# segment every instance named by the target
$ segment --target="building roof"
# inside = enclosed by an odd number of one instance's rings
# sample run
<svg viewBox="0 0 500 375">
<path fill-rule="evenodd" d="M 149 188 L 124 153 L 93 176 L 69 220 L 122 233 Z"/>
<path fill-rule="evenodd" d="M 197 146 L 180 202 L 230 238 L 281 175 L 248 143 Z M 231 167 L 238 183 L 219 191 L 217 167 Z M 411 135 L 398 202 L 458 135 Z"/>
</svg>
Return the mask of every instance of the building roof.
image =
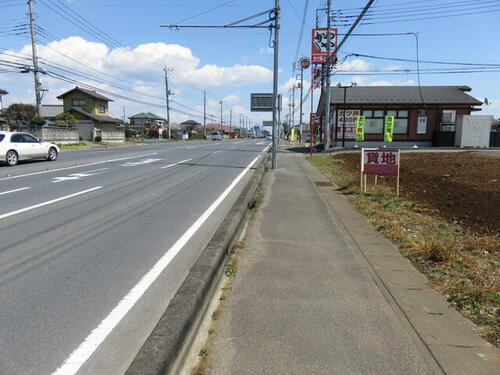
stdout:
<svg viewBox="0 0 500 375">
<path fill-rule="evenodd" d="M 5 95 L 9 93 L 5 90 L 1 89 L 0 89 L 0 95 Z"/>
<path fill-rule="evenodd" d="M 384 105 L 391 104 L 418 105 L 424 103 L 428 105 L 482 105 L 481 101 L 465 93 L 471 91 L 471 88 L 467 86 L 421 86 L 421 92 L 418 86 L 355 86 L 346 89 L 346 105 Z M 344 88 L 340 87 L 331 87 L 331 104 L 344 104 Z M 324 102 L 324 95 L 322 94 L 318 108 L 319 112 L 323 112 Z"/>
<path fill-rule="evenodd" d="M 190 125 L 194 125 L 196 126 L 201 125 L 200 123 L 194 120 L 189 120 L 185 121 L 179 124 L 182 126 L 182 125 L 186 126 Z"/>
<path fill-rule="evenodd" d="M 132 119 L 142 119 L 161 120 L 166 121 L 166 119 L 159 116 L 150 112 L 145 112 L 147 113 L 139 113 L 129 117 L 127 118 Z"/>
<path fill-rule="evenodd" d="M 69 112 L 74 111 L 83 115 L 97 122 L 102 123 L 116 123 L 120 122 L 120 120 L 109 116 L 99 115 L 95 115 L 88 112 L 78 107 L 72 107 Z"/>
<path fill-rule="evenodd" d="M 64 112 L 63 105 L 42 105 L 41 108 L 41 117 L 48 118 L 53 118 L 60 114 Z"/>
<path fill-rule="evenodd" d="M 206 124 L 206 127 L 205 127 L 207 131 L 220 131 L 221 129 L 221 125 L 216 123 L 209 123 L 211 124 Z M 236 126 L 222 125 L 222 130 L 224 133 L 228 133 L 233 132 L 235 131 L 237 127 Z"/>
<path fill-rule="evenodd" d="M 100 94 L 99 94 L 95 91 L 93 91 L 81 88 L 77 86 L 76 87 L 58 96 L 57 99 L 62 99 L 67 95 L 75 91 L 79 91 L 84 93 L 89 96 L 105 101 L 112 101 L 110 102 L 114 101 L 110 99 Z"/>
</svg>

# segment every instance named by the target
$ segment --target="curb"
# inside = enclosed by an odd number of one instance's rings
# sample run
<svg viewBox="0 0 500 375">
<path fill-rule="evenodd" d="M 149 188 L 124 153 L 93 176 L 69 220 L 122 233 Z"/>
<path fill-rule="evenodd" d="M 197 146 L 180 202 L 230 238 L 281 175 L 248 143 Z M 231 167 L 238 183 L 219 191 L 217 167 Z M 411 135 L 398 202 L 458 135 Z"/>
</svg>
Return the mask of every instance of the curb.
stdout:
<svg viewBox="0 0 500 375">
<path fill-rule="evenodd" d="M 205 314 L 218 282 L 223 273 L 227 257 L 231 251 L 246 220 L 250 209 L 255 203 L 255 192 L 263 177 L 269 157 L 268 153 L 257 165 L 254 175 L 246 185 L 228 213 L 200 256 L 191 268 L 186 278 L 170 302 L 163 315 L 139 351 L 124 375 L 154 375 L 177 374 L 182 367 L 199 326 Z"/>
</svg>

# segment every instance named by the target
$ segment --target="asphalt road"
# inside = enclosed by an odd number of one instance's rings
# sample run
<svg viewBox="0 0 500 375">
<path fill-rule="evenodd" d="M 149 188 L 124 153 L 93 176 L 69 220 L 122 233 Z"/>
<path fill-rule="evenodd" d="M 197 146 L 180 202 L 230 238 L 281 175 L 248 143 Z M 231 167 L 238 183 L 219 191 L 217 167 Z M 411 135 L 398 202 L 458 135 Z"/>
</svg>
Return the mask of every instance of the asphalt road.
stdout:
<svg viewBox="0 0 500 375">
<path fill-rule="evenodd" d="M 211 237 L 252 172 L 252 167 L 234 184 L 236 178 L 244 172 L 269 144 L 263 140 L 233 140 L 220 142 L 188 142 L 62 152 L 57 162 L 26 162 L 14 167 L 0 166 L 0 373 L 4 375 L 35 374 L 80 374 L 120 374 L 126 369 L 184 279 L 189 269 Z"/>
</svg>

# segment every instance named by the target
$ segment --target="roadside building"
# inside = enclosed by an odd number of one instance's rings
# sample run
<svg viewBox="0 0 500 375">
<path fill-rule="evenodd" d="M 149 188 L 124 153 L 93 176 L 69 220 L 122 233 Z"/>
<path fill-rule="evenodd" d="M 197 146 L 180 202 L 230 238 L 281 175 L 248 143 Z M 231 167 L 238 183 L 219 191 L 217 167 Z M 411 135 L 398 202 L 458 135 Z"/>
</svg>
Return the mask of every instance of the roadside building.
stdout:
<svg viewBox="0 0 500 375">
<path fill-rule="evenodd" d="M 152 125 L 156 126 L 163 129 L 166 125 L 166 119 L 153 113 L 149 112 L 139 113 L 129 117 L 130 123 L 129 128 L 136 130 L 140 130 L 148 127 Z"/>
<path fill-rule="evenodd" d="M 41 108 L 41 116 L 45 119 L 47 127 L 48 126 L 54 125 L 55 117 L 64 112 L 64 106 L 62 105 L 57 104 L 55 105 L 42 105 Z"/>
<path fill-rule="evenodd" d="M 211 124 L 206 124 L 206 134 L 209 135 L 213 132 L 222 132 L 223 137 L 226 138 L 235 138 L 237 133 L 239 133 L 239 129 L 233 126 L 226 125 L 222 125 L 215 123 L 209 123 Z"/>
<path fill-rule="evenodd" d="M 454 146 L 455 124 L 459 115 L 468 115 L 475 111 L 479 111 L 482 102 L 467 94 L 472 89 L 467 86 L 356 86 L 347 88 L 339 87 L 331 87 L 331 98 L 330 102 L 331 114 L 331 144 L 340 145 L 344 139 L 345 147 L 374 147 L 384 145 L 384 122 L 385 116 L 395 116 L 395 121 L 393 141 L 391 145 L 403 147 L 408 146 Z M 357 117 L 361 115 L 365 116 L 365 140 L 361 142 L 355 142 L 355 126 Z M 324 124 L 325 96 L 322 92 L 317 111 Z"/>
<path fill-rule="evenodd" d="M 3 107 L 2 98 L 3 96 L 8 94 L 8 92 L 6 90 L 0 89 L 0 130 L 8 130 L 8 126 L 7 119 L 6 120 L 3 116 L 2 118 Z"/>
<path fill-rule="evenodd" d="M 124 127 L 120 125 L 120 120 L 109 116 L 109 104 L 112 100 L 96 92 L 78 87 L 76 87 L 71 90 L 56 97 L 63 101 L 63 110 L 72 114 L 77 119 L 79 134 L 82 140 L 87 140 L 92 141 L 97 136 L 101 136 L 103 140 L 114 141 L 123 141 L 125 138 L 124 131 Z"/>
</svg>

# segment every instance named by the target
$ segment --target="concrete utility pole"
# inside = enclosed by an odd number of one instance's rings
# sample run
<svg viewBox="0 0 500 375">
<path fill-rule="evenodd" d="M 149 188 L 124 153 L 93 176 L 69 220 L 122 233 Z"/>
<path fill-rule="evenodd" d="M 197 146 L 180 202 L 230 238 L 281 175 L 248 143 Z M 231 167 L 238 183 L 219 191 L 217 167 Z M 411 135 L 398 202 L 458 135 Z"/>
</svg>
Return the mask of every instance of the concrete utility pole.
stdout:
<svg viewBox="0 0 500 375">
<path fill-rule="evenodd" d="M 169 97 L 172 93 L 169 89 L 168 76 L 168 72 L 173 70 L 167 68 L 166 66 L 164 69 L 165 74 L 166 94 L 167 117 L 167 119 L 168 139 L 171 139 L 171 135 L 170 118 L 170 101 Z"/>
<path fill-rule="evenodd" d="M 229 128 L 230 134 L 232 130 L 232 119 L 233 109 L 231 109 L 230 112 Z"/>
<path fill-rule="evenodd" d="M 204 135 L 206 138 L 206 92 L 204 89 L 203 93 L 204 97 L 204 110 L 203 125 Z"/>
<path fill-rule="evenodd" d="M 304 141 L 303 140 L 303 75 L 304 69 L 301 68 L 300 71 L 300 113 L 299 117 L 300 121 L 300 142 Z"/>
<path fill-rule="evenodd" d="M 325 99 L 326 105 L 325 112 L 325 121 L 324 125 L 325 129 L 324 150 L 325 154 L 329 150 L 330 142 L 330 116 L 331 118 L 330 109 L 330 98 L 331 94 L 330 85 L 331 84 L 330 75 L 331 70 L 330 67 L 331 41 L 331 35 L 330 31 L 331 27 L 331 0 L 327 0 L 327 55 L 325 88 Z"/>
<path fill-rule="evenodd" d="M 223 136 L 223 101 L 221 100 L 219 101 L 220 107 L 220 130 Z"/>
<path fill-rule="evenodd" d="M 276 140 L 276 133 L 278 117 L 278 85 L 279 63 L 279 45 L 280 13 L 280 5 L 279 0 L 275 0 L 274 19 L 274 39 L 273 43 L 274 53 L 273 92 L 273 116 L 272 139 L 272 169 L 276 169 L 277 167 L 276 153 L 277 149 Z"/>
<path fill-rule="evenodd" d="M 37 46 L 35 28 L 35 19 L 33 9 L 34 0 L 28 0 L 29 13 L 32 48 L 33 71 L 34 75 L 35 91 L 36 99 L 37 115 L 41 117 L 41 103 L 42 99 L 41 88 L 41 84 L 39 76 L 40 69 L 39 68 L 38 61 Z"/>
</svg>

